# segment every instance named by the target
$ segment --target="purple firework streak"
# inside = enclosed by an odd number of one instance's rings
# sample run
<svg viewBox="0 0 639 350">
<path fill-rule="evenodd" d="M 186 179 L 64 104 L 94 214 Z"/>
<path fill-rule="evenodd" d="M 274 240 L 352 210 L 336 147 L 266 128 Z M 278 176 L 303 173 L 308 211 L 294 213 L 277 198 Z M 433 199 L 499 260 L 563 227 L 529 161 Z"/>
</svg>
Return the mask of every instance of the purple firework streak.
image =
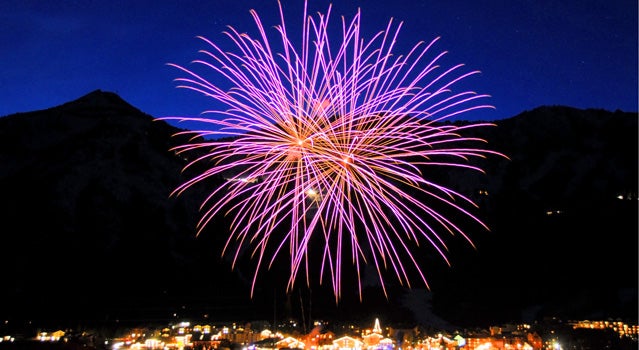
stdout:
<svg viewBox="0 0 639 350">
<path fill-rule="evenodd" d="M 179 132 L 193 137 L 174 149 L 177 153 L 200 151 L 201 155 L 187 164 L 185 170 L 202 164 L 206 167 L 174 190 L 177 195 L 206 179 L 224 176 L 228 181 L 213 190 L 203 202 L 198 234 L 220 213 L 232 218 L 229 237 L 221 255 L 232 255 L 234 268 L 242 252 L 249 249 L 256 265 L 251 288 L 252 295 L 260 270 L 271 267 L 278 256 L 290 256 L 290 275 L 286 290 L 292 289 L 302 270 L 308 284 L 313 270 L 318 272 L 320 283 L 329 278 L 337 302 L 341 295 L 342 268 L 349 260 L 357 273 L 358 290 L 361 298 L 363 265 L 374 266 L 385 294 L 384 272 L 389 270 L 401 283 L 411 287 L 409 271 L 416 272 L 424 284 L 429 287 L 417 257 L 421 243 L 435 248 L 448 263 L 446 246 L 439 231 L 461 235 L 472 245 L 470 238 L 452 221 L 422 199 L 427 198 L 454 209 L 488 229 L 485 224 L 464 207 L 476 207 L 472 200 L 454 190 L 426 179 L 420 170 L 425 166 L 468 168 L 483 171 L 467 162 L 471 158 L 500 153 L 467 145 L 486 141 L 462 135 L 469 129 L 494 124 L 480 123 L 458 126 L 441 121 L 473 110 L 493 107 L 479 102 L 488 97 L 471 91 L 453 92 L 452 85 L 479 72 L 460 72 L 463 63 L 443 70 L 438 63 L 445 53 L 430 55 L 436 40 L 417 43 L 406 55 L 393 55 L 393 47 L 402 26 L 390 20 L 385 28 L 368 40 L 360 37 L 361 17 L 359 9 L 350 21 L 342 17 L 338 44 L 331 42 L 328 33 L 331 5 L 324 14 L 309 16 L 304 8 L 301 39 L 294 43 L 286 28 L 282 7 L 279 3 L 281 23 L 275 27 L 276 35 L 269 38 L 257 13 L 251 10 L 259 35 L 254 38 L 231 27 L 224 33 L 238 50 L 229 53 L 213 42 L 200 36 L 210 49 L 200 51 L 207 59 L 193 61 L 232 87 L 223 88 L 190 69 L 171 64 L 188 75 L 178 79 L 179 87 L 195 90 L 224 104 L 226 109 L 206 111 L 199 117 L 174 117 L 160 118 L 203 123 L 203 129 Z M 321 242 L 321 253 L 313 260 L 310 253 L 311 242 Z"/>
</svg>

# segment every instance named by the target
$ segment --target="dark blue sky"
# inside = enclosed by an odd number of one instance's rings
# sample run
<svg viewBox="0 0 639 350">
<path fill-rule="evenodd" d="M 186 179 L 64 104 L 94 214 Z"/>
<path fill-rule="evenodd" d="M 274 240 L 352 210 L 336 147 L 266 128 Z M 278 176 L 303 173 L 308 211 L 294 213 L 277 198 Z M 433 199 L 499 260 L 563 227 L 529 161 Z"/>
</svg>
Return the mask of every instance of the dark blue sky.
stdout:
<svg viewBox="0 0 639 350">
<path fill-rule="evenodd" d="M 449 64 L 464 63 L 471 70 L 481 70 L 482 74 L 465 81 L 467 88 L 493 96 L 488 102 L 497 108 L 469 115 L 462 119 L 497 119 L 506 118 L 541 105 L 566 105 L 581 108 L 601 108 L 611 110 L 637 111 L 638 90 L 637 30 L 637 0 L 592 1 L 588 0 L 547 1 L 529 0 L 494 1 L 354 0 L 334 0 L 332 19 L 338 21 L 341 14 L 349 18 L 361 7 L 363 32 L 365 37 L 384 28 L 391 17 L 404 22 L 396 53 L 404 53 L 418 41 L 429 41 L 440 35 L 435 51 L 448 51 Z M 226 25 L 232 25 L 242 31 L 254 32 L 254 25 L 248 9 L 255 8 L 268 28 L 277 24 L 279 19 L 276 0 L 245 1 L 241 0 L 180 1 L 145 0 L 75 1 L 5 0 L 0 3 L 0 116 L 48 108 L 74 99 L 96 89 L 115 92 L 141 110 L 155 117 L 195 115 L 212 106 L 212 100 L 190 91 L 176 88 L 173 79 L 184 75 L 165 63 L 185 65 L 199 56 L 196 51 L 206 46 L 194 36 L 201 35 L 218 42 L 227 42 L 222 33 Z M 293 32 L 302 15 L 302 1 L 283 1 L 288 30 Z M 329 1 L 312 1 L 311 12 L 326 12 Z"/>
</svg>

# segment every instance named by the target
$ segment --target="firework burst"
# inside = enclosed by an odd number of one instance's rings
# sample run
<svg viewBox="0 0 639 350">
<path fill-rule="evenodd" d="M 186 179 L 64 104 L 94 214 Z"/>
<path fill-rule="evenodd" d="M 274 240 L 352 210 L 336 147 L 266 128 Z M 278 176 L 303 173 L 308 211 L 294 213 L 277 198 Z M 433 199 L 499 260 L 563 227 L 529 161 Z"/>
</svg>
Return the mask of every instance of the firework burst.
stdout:
<svg viewBox="0 0 639 350">
<path fill-rule="evenodd" d="M 224 176 L 228 181 L 213 190 L 203 203 L 198 235 L 218 214 L 231 217 L 230 234 L 222 255 L 232 256 L 233 266 L 247 249 L 256 263 L 251 294 L 262 269 L 269 268 L 278 256 L 290 258 L 289 290 L 302 275 L 309 282 L 312 275 L 330 281 L 336 300 L 340 298 L 343 267 L 351 264 L 357 273 L 360 296 L 362 290 L 361 273 L 366 263 L 375 268 L 382 286 L 388 270 L 403 284 L 411 286 L 410 273 L 416 272 L 422 283 L 429 286 L 418 258 L 420 244 L 426 243 L 446 259 L 446 246 L 441 233 L 461 235 L 473 244 L 460 227 L 428 203 L 443 204 L 487 227 L 465 207 L 476 206 L 470 199 L 451 189 L 428 180 L 420 171 L 427 166 L 481 169 L 469 164 L 468 159 L 498 153 L 469 145 L 475 142 L 484 146 L 483 140 L 463 136 L 467 129 L 492 124 L 482 123 L 459 126 L 441 121 L 473 110 L 492 107 L 479 102 L 488 96 L 468 91 L 455 93 L 452 88 L 455 83 L 479 72 L 461 72 L 463 65 L 442 69 L 438 63 L 445 52 L 431 55 L 436 39 L 429 43 L 420 42 L 404 55 L 394 55 L 393 47 L 402 26 L 390 20 L 385 28 L 368 40 L 360 37 L 361 19 L 359 11 L 349 20 L 341 18 L 341 35 L 335 43 L 329 40 L 330 5 L 325 14 L 308 15 L 305 4 L 300 41 L 294 43 L 286 28 L 282 8 L 279 3 L 281 21 L 272 37 L 268 35 L 257 13 L 251 10 L 258 34 L 255 38 L 231 27 L 224 33 L 238 50 L 229 53 L 213 42 L 201 37 L 209 48 L 200 52 L 207 58 L 193 62 L 204 67 L 207 72 L 231 85 L 228 89 L 212 83 L 211 79 L 179 65 L 172 65 L 188 75 L 178 79 L 179 86 L 197 91 L 224 104 L 226 109 L 207 111 L 200 117 L 171 117 L 167 118 L 203 123 L 203 129 L 183 131 L 195 137 L 174 149 L 178 153 L 200 151 L 202 155 L 191 161 L 186 168 L 204 165 L 205 169 L 179 186 L 174 193 L 179 194 L 206 179 Z M 320 254 L 310 254 L 311 242 L 320 246 Z"/>
</svg>

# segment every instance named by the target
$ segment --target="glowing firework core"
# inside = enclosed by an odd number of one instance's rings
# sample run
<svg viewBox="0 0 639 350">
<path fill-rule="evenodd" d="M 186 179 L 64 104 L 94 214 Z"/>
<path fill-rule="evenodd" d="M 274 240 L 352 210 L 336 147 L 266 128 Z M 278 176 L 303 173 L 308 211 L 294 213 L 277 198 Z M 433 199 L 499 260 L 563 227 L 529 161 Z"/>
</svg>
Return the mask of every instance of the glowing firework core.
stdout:
<svg viewBox="0 0 639 350">
<path fill-rule="evenodd" d="M 301 43 L 291 42 L 280 3 L 281 24 L 276 27 L 278 41 L 268 36 L 257 13 L 251 10 L 259 35 L 254 38 L 231 27 L 225 33 L 238 50 L 232 53 L 201 37 L 212 49 L 202 52 L 209 60 L 194 61 L 215 75 L 215 81 L 175 64 L 190 78 L 179 78 L 182 87 L 198 91 L 226 105 L 227 109 L 207 111 L 205 116 L 194 118 L 166 117 L 202 123 L 203 129 L 182 132 L 194 135 L 191 142 L 174 148 L 178 153 L 206 149 L 206 154 L 190 162 L 187 169 L 204 163 L 207 169 L 182 184 L 173 192 L 178 194 L 205 179 L 222 175 L 232 180 L 213 190 L 204 203 L 198 234 L 220 213 L 232 218 L 229 238 L 222 254 L 232 255 L 234 266 L 247 247 L 256 264 L 252 292 L 260 270 L 271 265 L 277 257 L 285 255 L 290 258 L 290 277 L 287 287 L 292 289 L 302 269 L 308 283 L 317 270 L 320 282 L 329 278 L 337 301 L 340 296 L 343 267 L 349 260 L 360 279 L 364 263 L 373 266 L 383 287 L 385 271 L 391 271 L 401 283 L 411 285 L 408 271 L 416 272 L 424 284 L 429 286 L 416 256 L 420 243 L 430 244 L 445 259 L 446 246 L 438 231 L 461 235 L 471 241 L 456 224 L 425 202 L 430 201 L 455 210 L 486 227 L 462 205 L 475 206 L 471 200 L 449 188 L 425 179 L 421 172 L 426 167 L 458 167 L 482 170 L 468 163 L 468 159 L 498 153 L 468 145 L 484 141 L 462 135 L 468 129 L 492 124 L 479 123 L 461 126 L 440 121 L 477 109 L 493 107 L 476 103 L 487 96 L 468 91 L 453 92 L 454 83 L 479 72 L 458 73 L 462 64 L 441 71 L 437 61 L 446 53 L 429 56 L 436 39 L 429 43 L 418 42 L 407 54 L 396 55 L 392 51 L 401 26 L 390 20 L 386 28 L 367 40 L 360 36 L 361 19 L 359 10 L 349 23 L 343 16 L 341 37 L 329 43 L 330 5 L 325 15 L 308 16 L 304 7 Z M 311 240 L 321 253 L 319 259 L 310 259 Z M 222 77 L 232 85 L 229 90 L 212 83 Z M 282 43 L 278 52 L 271 43 Z"/>
</svg>

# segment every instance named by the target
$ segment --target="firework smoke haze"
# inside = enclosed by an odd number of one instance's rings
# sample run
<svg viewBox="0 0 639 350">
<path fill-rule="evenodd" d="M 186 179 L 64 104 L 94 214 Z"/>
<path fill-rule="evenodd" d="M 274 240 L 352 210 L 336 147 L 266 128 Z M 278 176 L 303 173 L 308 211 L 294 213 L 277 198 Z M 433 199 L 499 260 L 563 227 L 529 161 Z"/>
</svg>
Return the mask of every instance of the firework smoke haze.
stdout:
<svg viewBox="0 0 639 350">
<path fill-rule="evenodd" d="M 287 289 L 292 288 L 298 279 L 330 281 L 337 302 L 340 298 L 343 267 L 351 265 L 357 273 L 360 298 L 362 293 L 361 273 L 365 264 L 373 265 L 386 294 L 384 275 L 388 270 L 403 284 L 411 287 L 412 272 L 428 287 L 428 282 L 419 261 L 420 245 L 426 243 L 447 260 L 444 235 L 459 234 L 471 241 L 456 223 L 432 207 L 425 198 L 451 208 L 488 229 L 469 209 L 476 207 L 470 199 L 454 190 L 430 181 L 419 170 L 426 166 L 459 167 L 482 171 L 468 162 L 469 158 L 500 154 L 483 148 L 485 141 L 463 136 L 467 129 L 492 125 L 485 123 L 456 126 L 442 121 L 474 110 L 493 107 L 482 102 L 489 96 L 467 91 L 453 91 L 455 83 L 479 72 L 465 72 L 462 64 L 443 69 L 438 64 L 445 52 L 432 55 L 437 40 L 417 43 L 408 53 L 395 54 L 392 49 L 402 26 L 391 19 L 385 28 L 369 39 L 360 36 L 362 18 L 359 10 L 351 19 L 341 17 L 341 37 L 329 38 L 330 5 L 325 14 L 308 15 L 305 4 L 300 37 L 289 33 L 280 3 L 281 22 L 270 34 L 264 27 L 257 12 L 250 10 L 257 29 L 256 38 L 230 27 L 225 34 L 237 49 L 233 52 L 225 51 L 214 42 L 202 37 L 207 49 L 200 52 L 205 59 L 194 61 L 206 74 L 176 65 L 187 77 L 177 79 L 180 87 L 197 91 L 226 105 L 226 109 L 207 111 L 199 117 L 162 117 L 200 123 L 202 128 L 181 132 L 192 135 L 191 141 L 174 148 L 177 153 L 204 151 L 202 155 L 191 161 L 185 168 L 205 164 L 205 170 L 181 184 L 173 194 L 179 194 L 207 178 L 225 177 L 228 181 L 213 190 L 203 203 L 198 235 L 218 214 L 231 217 L 230 234 L 222 254 L 233 258 L 233 267 L 246 251 L 250 252 L 255 268 L 251 290 L 253 294 L 260 270 L 269 268 L 279 258 L 290 259 L 290 273 Z M 321 254 L 311 254 L 310 245 L 319 245 Z M 220 78 L 232 87 L 224 88 L 215 84 Z"/>
</svg>

